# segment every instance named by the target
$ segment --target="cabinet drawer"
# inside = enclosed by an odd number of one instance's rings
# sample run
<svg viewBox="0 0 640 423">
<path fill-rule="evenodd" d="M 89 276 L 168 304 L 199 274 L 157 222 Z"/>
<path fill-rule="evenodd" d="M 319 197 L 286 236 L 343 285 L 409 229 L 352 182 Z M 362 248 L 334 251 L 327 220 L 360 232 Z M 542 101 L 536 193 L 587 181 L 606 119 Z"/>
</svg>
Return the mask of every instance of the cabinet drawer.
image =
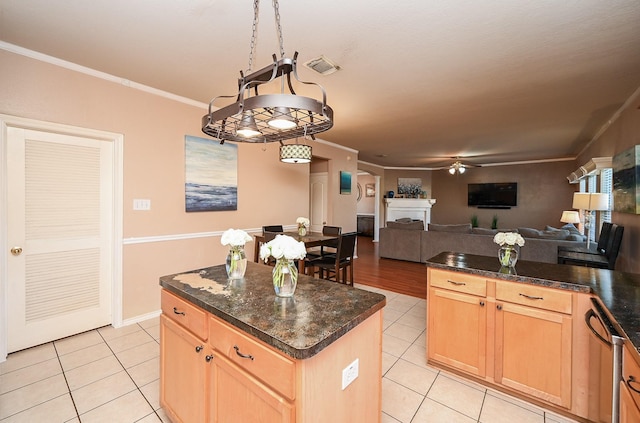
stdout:
<svg viewBox="0 0 640 423">
<path fill-rule="evenodd" d="M 509 302 L 568 314 L 572 314 L 572 293 L 564 291 L 551 289 L 532 285 L 523 284 L 515 282 L 506 282 L 496 281 L 496 300 Z"/>
<path fill-rule="evenodd" d="M 640 385 L 640 365 L 636 359 L 639 355 L 630 350 L 635 347 L 628 342 L 625 343 L 623 358 L 623 383 L 630 387 L 629 391 L 637 408 L 640 408 Z"/>
<path fill-rule="evenodd" d="M 209 344 L 233 362 L 254 376 L 260 379 L 285 396 L 293 400 L 295 396 L 295 362 L 258 341 L 240 332 L 228 324 L 213 316 L 209 320 Z"/>
<path fill-rule="evenodd" d="M 482 277 L 469 275 L 469 274 L 439 270 L 429 269 L 429 282 L 430 286 L 466 293 L 479 296 L 486 296 L 486 279 Z"/>
<path fill-rule="evenodd" d="M 163 314 L 172 320 L 178 323 L 189 330 L 198 337 L 203 340 L 207 340 L 207 323 L 206 312 L 171 293 L 163 289 L 161 292 L 161 306 Z"/>
</svg>

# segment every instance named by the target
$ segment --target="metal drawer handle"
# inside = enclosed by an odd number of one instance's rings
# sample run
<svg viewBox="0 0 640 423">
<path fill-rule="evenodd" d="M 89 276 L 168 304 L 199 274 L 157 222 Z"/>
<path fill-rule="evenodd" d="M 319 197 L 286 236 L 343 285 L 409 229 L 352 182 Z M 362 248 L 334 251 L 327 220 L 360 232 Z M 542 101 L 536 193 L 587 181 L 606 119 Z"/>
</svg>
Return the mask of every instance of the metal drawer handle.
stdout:
<svg viewBox="0 0 640 423">
<path fill-rule="evenodd" d="M 179 312 L 176 307 L 173 307 L 173 310 L 174 314 L 182 315 L 185 316 L 185 313 L 183 312 Z"/>
<path fill-rule="evenodd" d="M 241 353 L 238 346 L 236 345 L 234 345 L 234 348 L 236 352 L 236 354 L 242 358 L 249 359 L 253 361 L 254 359 L 255 358 L 251 355 L 248 355 Z"/>
<path fill-rule="evenodd" d="M 214 357 L 213 355 L 206 355 L 205 358 L 206 362 L 210 362 Z"/>
<path fill-rule="evenodd" d="M 531 296 L 525 294 L 519 293 L 519 295 L 524 297 L 528 299 L 535 300 L 541 300 L 545 299 L 543 297 Z"/>
<path fill-rule="evenodd" d="M 201 352 L 204 347 L 201 344 L 200 346 L 196 346 L 195 349 L 195 350 L 197 353 Z"/>
<path fill-rule="evenodd" d="M 454 285 L 459 286 L 463 286 L 467 284 L 465 283 L 459 282 L 448 280 L 446 281 Z"/>
<path fill-rule="evenodd" d="M 484 306 L 485 304 L 485 302 L 484 301 L 480 301 L 479 304 L 480 306 Z"/>
<path fill-rule="evenodd" d="M 500 304 L 499 304 L 495 307 L 497 307 L 497 310 L 502 310 L 503 306 Z"/>
<path fill-rule="evenodd" d="M 638 384 L 639 383 L 635 378 L 634 376 L 630 375 L 626 383 L 629 389 L 630 389 L 635 392 L 640 394 L 640 390 L 631 386 L 631 382 L 632 383 Z"/>
</svg>

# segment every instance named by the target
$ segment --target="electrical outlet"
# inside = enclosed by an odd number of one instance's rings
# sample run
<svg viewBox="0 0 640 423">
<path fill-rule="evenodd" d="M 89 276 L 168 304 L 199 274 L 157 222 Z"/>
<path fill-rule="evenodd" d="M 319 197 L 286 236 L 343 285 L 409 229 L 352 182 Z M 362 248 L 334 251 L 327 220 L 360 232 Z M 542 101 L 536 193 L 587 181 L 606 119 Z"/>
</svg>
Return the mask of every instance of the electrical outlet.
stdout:
<svg viewBox="0 0 640 423">
<path fill-rule="evenodd" d="M 343 369 L 342 374 L 342 391 L 358 377 L 359 359 L 353 360 L 353 362 Z"/>
</svg>

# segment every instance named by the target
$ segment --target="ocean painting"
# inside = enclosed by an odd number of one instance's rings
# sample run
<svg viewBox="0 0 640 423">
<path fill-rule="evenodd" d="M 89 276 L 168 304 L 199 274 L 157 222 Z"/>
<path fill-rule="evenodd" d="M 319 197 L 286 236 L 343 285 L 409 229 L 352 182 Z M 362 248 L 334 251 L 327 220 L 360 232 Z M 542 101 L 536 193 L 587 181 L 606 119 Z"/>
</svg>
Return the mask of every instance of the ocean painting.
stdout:
<svg viewBox="0 0 640 423">
<path fill-rule="evenodd" d="M 237 210 L 237 145 L 230 143 L 221 144 L 217 141 L 186 135 L 185 140 L 185 165 L 186 177 L 185 188 L 186 212 L 215 211 L 226 211 Z"/>
<path fill-rule="evenodd" d="M 614 211 L 618 212 L 627 213 L 640 214 L 640 144 L 618 154 L 613 157 L 613 197 Z"/>
</svg>

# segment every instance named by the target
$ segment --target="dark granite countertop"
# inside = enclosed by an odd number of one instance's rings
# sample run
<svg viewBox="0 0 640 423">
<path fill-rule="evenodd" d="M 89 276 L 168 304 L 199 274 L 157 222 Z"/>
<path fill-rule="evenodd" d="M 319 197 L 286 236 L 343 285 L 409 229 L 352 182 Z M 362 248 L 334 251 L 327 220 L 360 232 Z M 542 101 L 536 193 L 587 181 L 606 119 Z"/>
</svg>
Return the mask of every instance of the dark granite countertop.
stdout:
<svg viewBox="0 0 640 423">
<path fill-rule="evenodd" d="M 244 280 L 228 281 L 224 264 L 216 266 L 160 277 L 160 285 L 171 292 L 296 359 L 310 358 L 335 341 L 386 305 L 386 296 L 337 283 L 300 275 L 294 297 L 290 298 L 276 298 L 272 281 L 272 267 L 249 261 Z"/>
<path fill-rule="evenodd" d="M 595 294 L 607 309 L 636 349 L 640 352 L 640 275 L 615 271 L 577 266 L 532 262 L 519 260 L 515 267 L 517 275 L 500 273 L 500 266 L 496 258 L 492 257 L 450 252 L 443 252 L 427 260 L 427 266 L 449 270 L 462 272 L 511 281 Z"/>
</svg>

